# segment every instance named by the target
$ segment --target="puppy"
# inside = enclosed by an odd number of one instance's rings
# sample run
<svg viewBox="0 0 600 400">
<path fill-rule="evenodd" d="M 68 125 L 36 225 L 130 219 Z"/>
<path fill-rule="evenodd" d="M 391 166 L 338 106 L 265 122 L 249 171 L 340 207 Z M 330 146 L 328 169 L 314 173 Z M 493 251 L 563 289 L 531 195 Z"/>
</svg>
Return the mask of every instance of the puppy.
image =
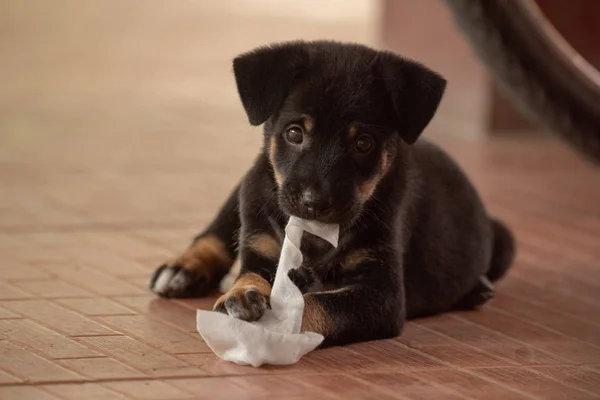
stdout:
<svg viewBox="0 0 600 400">
<path fill-rule="evenodd" d="M 508 229 L 487 214 L 477 193 L 458 166 L 441 149 L 419 137 L 435 113 L 447 84 L 443 78 L 423 65 L 387 52 L 379 51 L 360 45 L 325 41 L 307 42 L 297 41 L 259 48 L 235 58 L 233 67 L 240 98 L 252 125 L 264 125 L 264 146 L 249 171 L 224 204 L 214 220 L 181 256 L 157 269 L 151 279 L 150 290 L 162 297 L 200 297 L 215 288 L 239 256 L 241 272 L 230 291 L 218 299 L 213 309 L 247 321 L 257 321 L 267 309 L 288 216 L 340 224 L 340 245 L 335 249 L 321 239 L 306 233 L 302 240 L 303 264 L 291 277 L 304 294 L 305 304 L 302 329 L 324 334 L 324 345 L 336 345 L 399 336 L 406 318 L 424 317 L 456 309 L 474 309 L 493 296 L 492 282 L 503 276 L 513 259 L 514 241 Z"/>
</svg>

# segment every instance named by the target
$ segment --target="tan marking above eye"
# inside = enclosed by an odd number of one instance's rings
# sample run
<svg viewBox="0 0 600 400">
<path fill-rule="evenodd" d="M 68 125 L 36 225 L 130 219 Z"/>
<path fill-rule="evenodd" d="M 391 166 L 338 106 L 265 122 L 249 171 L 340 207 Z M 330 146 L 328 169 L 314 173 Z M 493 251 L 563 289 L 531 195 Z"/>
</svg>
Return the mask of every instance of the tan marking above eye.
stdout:
<svg viewBox="0 0 600 400">
<path fill-rule="evenodd" d="M 314 122 L 313 118 L 309 116 L 305 116 L 303 122 L 304 127 L 305 131 L 310 132 L 311 132 L 314 127 Z"/>
<path fill-rule="evenodd" d="M 358 133 L 358 130 L 355 125 L 354 127 L 352 124 L 349 129 L 349 137 L 353 139 L 357 137 Z"/>
</svg>

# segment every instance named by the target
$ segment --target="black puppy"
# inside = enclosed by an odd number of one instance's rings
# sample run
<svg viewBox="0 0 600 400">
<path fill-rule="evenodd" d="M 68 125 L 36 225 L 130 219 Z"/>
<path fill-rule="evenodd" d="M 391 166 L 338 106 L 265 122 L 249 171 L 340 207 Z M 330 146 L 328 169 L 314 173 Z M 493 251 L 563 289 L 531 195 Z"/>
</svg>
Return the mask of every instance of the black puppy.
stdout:
<svg viewBox="0 0 600 400">
<path fill-rule="evenodd" d="M 393 337 L 400 333 L 406 318 L 426 316 L 458 308 L 475 308 L 494 294 L 491 284 L 505 273 L 513 258 L 514 243 L 510 231 L 487 214 L 476 192 L 458 166 L 439 148 L 423 140 L 414 143 L 434 115 L 447 84 L 442 77 L 414 61 L 359 45 L 321 41 L 313 42 L 291 42 L 260 48 L 235 58 L 233 65 L 239 94 L 252 125 L 264 124 L 264 147 L 257 160 L 208 227 L 182 256 L 156 270 L 149 287 L 163 297 L 201 296 L 215 287 L 239 255 L 242 270 L 232 289 L 216 301 L 214 309 L 248 321 L 259 319 L 269 305 L 269 297 L 288 216 L 340 224 L 340 245 L 336 250 L 319 238 L 305 233 L 302 244 L 305 263 L 292 277 L 305 295 L 303 329 L 323 333 L 326 345 Z"/>
</svg>

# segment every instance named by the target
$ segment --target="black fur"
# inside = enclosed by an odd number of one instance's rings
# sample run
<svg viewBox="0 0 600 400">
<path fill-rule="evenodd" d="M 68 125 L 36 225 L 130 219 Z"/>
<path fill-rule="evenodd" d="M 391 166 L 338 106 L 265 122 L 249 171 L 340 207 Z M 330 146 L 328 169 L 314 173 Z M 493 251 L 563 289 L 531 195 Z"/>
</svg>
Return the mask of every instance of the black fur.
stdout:
<svg viewBox="0 0 600 400">
<path fill-rule="evenodd" d="M 341 225 L 340 247 L 334 249 L 322 240 L 306 233 L 302 245 L 305 262 L 292 278 L 317 307 L 306 312 L 321 312 L 327 321 L 321 328 L 326 337 L 325 344 L 337 344 L 391 337 L 400 334 L 405 319 L 431 315 L 459 308 L 475 308 L 493 296 L 493 289 L 487 278 L 493 282 L 505 273 L 513 258 L 514 244 L 510 233 L 499 221 L 489 218 L 475 190 L 455 162 L 436 146 L 418 137 L 434 115 L 447 84 L 442 77 L 416 62 L 359 45 L 321 41 L 284 43 L 261 48 L 234 59 L 234 70 L 240 96 L 251 124 L 264 124 L 264 146 L 256 161 L 214 222 L 199 236 L 216 235 L 223 241 L 232 257 L 239 255 L 242 263 L 241 278 L 252 271 L 272 283 L 278 262 L 249 245 L 248 238 L 259 233 L 268 235 L 281 243 L 289 214 Z M 365 136 L 372 149 L 364 154 L 358 150 L 357 141 Z M 302 143 L 291 142 L 289 129 L 301 131 Z M 239 242 L 239 252 L 232 246 L 237 238 Z M 225 310 L 222 302 L 215 308 Z"/>
</svg>

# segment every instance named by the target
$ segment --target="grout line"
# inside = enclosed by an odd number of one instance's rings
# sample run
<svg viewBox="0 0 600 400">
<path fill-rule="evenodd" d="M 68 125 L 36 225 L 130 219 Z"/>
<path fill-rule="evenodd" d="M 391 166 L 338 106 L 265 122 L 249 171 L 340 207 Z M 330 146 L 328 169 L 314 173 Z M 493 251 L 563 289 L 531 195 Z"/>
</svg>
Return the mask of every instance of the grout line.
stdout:
<svg viewBox="0 0 600 400">
<path fill-rule="evenodd" d="M 600 328 L 600 322 L 590 321 L 584 318 L 565 311 L 558 311 L 550 307 L 543 302 L 539 302 L 522 295 L 512 293 L 508 293 L 504 292 L 503 295 L 517 299 L 533 306 L 539 307 L 549 311 L 555 312 L 564 317 L 574 319 L 580 322 L 586 323 L 595 327 Z M 531 282 L 527 280 L 520 277 L 512 277 L 512 279 L 516 279 L 522 281 L 532 284 Z M 593 307 L 593 305 L 583 301 L 583 302 Z M 494 303 L 490 302 L 490 306 Z M 494 307 L 495 310 L 499 308 Z M 599 312 L 600 314 L 600 307 Z"/>
<path fill-rule="evenodd" d="M 443 385 L 436 382 L 428 381 L 423 378 L 418 377 L 411 374 L 412 371 L 401 372 L 401 374 L 411 377 L 421 382 L 426 383 L 443 391 L 449 394 L 456 394 L 460 396 L 462 400 L 478 400 L 480 399 L 475 399 L 471 397 L 465 396 L 465 395 Z M 374 385 L 361 377 L 363 376 L 350 375 L 355 379 L 361 381 L 370 385 Z M 385 389 L 385 392 L 393 395 L 397 395 L 397 392 L 392 389 L 389 389 L 384 387 L 380 389 Z M 451 370 L 450 368 L 445 370 Z"/>
<path fill-rule="evenodd" d="M 590 394 L 597 397 L 598 393 L 594 393 L 587 390 L 560 380 L 557 378 L 547 374 L 538 370 L 538 368 L 545 366 L 535 366 L 533 367 L 525 367 L 523 368 L 535 374 L 540 375 L 545 378 L 555 382 L 562 386 L 576 390 L 588 394 Z M 585 367 L 581 365 L 572 365 L 570 366 L 566 366 L 572 368 Z M 483 369 L 488 369 L 487 367 L 483 367 L 479 368 L 473 368 L 474 370 Z M 553 365 L 551 365 L 546 367 L 557 367 Z M 562 368 L 566 368 L 563 365 Z M 493 370 L 493 368 L 488 368 Z M 501 368 L 500 366 L 496 368 Z"/>
<path fill-rule="evenodd" d="M 531 347 L 543 353 L 548 354 L 556 358 L 562 359 L 568 362 L 572 361 L 562 356 L 557 355 L 539 346 L 539 344 L 533 344 L 526 342 L 502 332 L 488 327 L 479 323 L 471 321 L 459 315 L 455 314 L 451 314 L 450 316 L 455 319 L 458 319 L 465 323 L 478 326 L 479 328 L 502 336 L 506 339 L 509 339 L 510 341 L 518 343 L 523 346 L 527 347 Z"/>
<path fill-rule="evenodd" d="M 537 397 L 530 394 L 511 387 L 505 385 L 500 382 L 495 381 L 488 378 L 471 373 L 470 371 L 466 369 L 461 367 L 457 367 L 450 363 L 437 358 L 421 351 L 417 349 L 407 346 L 400 342 L 397 343 L 409 350 L 414 352 L 422 356 L 446 365 L 452 369 L 469 374 L 475 376 L 480 379 L 484 380 L 488 382 L 504 388 L 535 400 L 542 400 Z"/>
<path fill-rule="evenodd" d="M 53 358 L 52 360 L 56 361 L 71 360 L 90 359 L 104 359 L 111 358 L 105 355 L 99 355 L 97 356 L 83 356 L 67 357 Z"/>
<path fill-rule="evenodd" d="M 512 293 L 508 293 L 504 292 L 503 295 L 523 302 L 531 305 L 535 307 L 539 307 L 551 312 L 559 315 L 563 318 L 572 319 L 579 322 L 592 326 L 600 330 L 600 322 L 592 321 L 588 320 L 584 318 L 570 313 L 571 312 L 559 311 L 546 305 L 545 303 L 532 300 L 524 296 Z M 503 308 L 493 306 L 493 302 L 490 303 L 494 310 L 503 310 Z M 600 314 L 600 309 L 598 311 Z"/>
<path fill-rule="evenodd" d="M 534 321 L 530 319 L 527 319 L 520 317 L 502 309 L 494 308 L 494 311 L 505 315 L 518 320 L 522 322 L 547 331 L 553 333 L 562 337 L 567 338 L 588 346 L 598 349 L 600 349 L 600 345 L 592 343 L 587 342 L 578 338 L 562 333 L 544 325 Z"/>
<path fill-rule="evenodd" d="M 111 333 L 107 334 L 89 334 L 73 335 L 67 337 L 74 338 L 78 338 L 97 337 L 113 337 L 128 336 L 117 331 L 116 330 L 114 334 Z M 110 327 L 106 326 L 108 328 L 112 330 Z"/>
<path fill-rule="evenodd" d="M 165 319 L 158 316 L 156 314 L 150 313 L 146 311 L 142 311 L 134 310 L 138 313 L 136 315 L 146 316 L 152 319 L 160 322 L 168 326 L 175 328 L 180 331 L 185 333 L 195 338 L 199 338 L 196 331 L 191 332 L 185 328 Z M 184 307 L 181 303 L 177 302 L 171 302 L 181 308 L 188 309 L 193 309 L 189 307 Z M 121 305 L 127 306 L 127 304 L 123 302 L 119 301 L 118 297 L 111 299 Z M 195 319 L 195 315 L 191 317 Z M 125 296 L 126 297 L 132 297 L 130 296 Z M 123 296 L 118 296 L 122 298 Z"/>
<path fill-rule="evenodd" d="M 451 336 L 421 324 L 418 324 L 419 327 L 439 335 L 448 339 L 452 342 L 473 350 L 478 353 L 482 353 L 493 359 L 499 359 L 499 361 L 503 361 L 511 363 L 516 366 L 520 364 L 515 360 L 510 358 L 503 355 L 497 355 L 490 353 L 486 350 L 460 341 L 461 340 L 456 339 Z M 415 348 L 407 345 L 406 346 L 410 348 Z M 456 367 L 461 368 L 457 364 Z M 504 367 L 511 366 L 512 365 L 507 365 Z M 403 342 L 397 341 L 401 344 Z M 424 349 L 420 351 L 425 351 Z"/>
<path fill-rule="evenodd" d="M 486 326 L 469 320 L 455 313 L 448 314 L 449 317 L 460 321 L 469 325 L 474 325 L 486 331 L 502 336 L 504 339 L 516 344 L 527 347 L 528 348 L 532 348 L 539 352 L 550 356 L 553 358 L 564 360 L 566 362 L 571 362 L 570 360 L 561 356 L 555 354 L 543 348 L 539 347 L 535 344 L 531 344 L 506 334 L 500 331 L 486 327 Z M 530 364 L 534 366 L 542 364 Z M 420 327 L 427 328 L 427 327 L 420 325 Z M 438 334 L 440 332 L 434 331 Z M 517 365 L 521 365 L 520 363 Z"/>
</svg>

